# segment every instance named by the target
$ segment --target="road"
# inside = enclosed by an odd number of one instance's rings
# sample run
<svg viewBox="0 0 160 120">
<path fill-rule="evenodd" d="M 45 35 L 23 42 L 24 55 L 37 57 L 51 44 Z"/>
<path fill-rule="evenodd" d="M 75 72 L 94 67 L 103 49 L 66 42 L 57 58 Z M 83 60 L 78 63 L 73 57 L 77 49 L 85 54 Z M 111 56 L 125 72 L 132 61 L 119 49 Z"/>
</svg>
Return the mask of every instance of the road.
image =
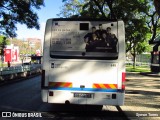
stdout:
<svg viewBox="0 0 160 120">
<path fill-rule="evenodd" d="M 145 75 L 135 74 L 135 75 L 132 75 L 132 77 L 128 76 L 128 79 L 126 79 L 126 96 L 125 96 L 125 105 L 121 107 L 123 111 L 125 111 L 127 113 L 127 111 L 130 111 L 132 113 L 133 112 L 136 115 L 136 112 L 138 114 L 139 113 L 147 114 L 147 116 L 152 116 L 151 114 L 153 114 L 153 116 L 158 114 L 158 117 L 145 117 L 145 119 L 150 120 L 150 119 L 157 120 L 160 119 L 160 76 L 156 76 L 157 75 L 150 77 L 149 76 L 144 76 Z M 150 112 L 151 114 L 149 115 Z M 131 116 L 134 117 L 131 115 Z"/>
<path fill-rule="evenodd" d="M 145 111 L 152 112 L 156 115 L 158 110 L 159 112 L 160 110 L 160 94 L 159 89 L 160 87 L 159 80 L 151 80 L 149 79 L 145 80 L 145 85 L 143 80 L 127 80 L 126 85 L 127 83 L 126 92 L 125 105 L 120 107 L 110 106 L 92 106 L 64 105 L 56 105 L 44 103 L 41 100 L 40 76 L 32 78 L 26 80 L 15 82 L 11 84 L 0 86 L 0 112 L 4 112 L 5 111 L 22 113 L 29 112 L 41 112 L 42 116 L 42 119 L 49 118 L 51 118 L 57 120 L 72 120 L 76 119 L 92 120 L 119 119 L 126 119 L 137 118 L 136 113 L 141 111 Z M 159 118 L 157 117 L 145 117 L 145 119 L 153 119 L 157 120 Z M 26 118 L 27 120 L 32 118 Z"/>
</svg>

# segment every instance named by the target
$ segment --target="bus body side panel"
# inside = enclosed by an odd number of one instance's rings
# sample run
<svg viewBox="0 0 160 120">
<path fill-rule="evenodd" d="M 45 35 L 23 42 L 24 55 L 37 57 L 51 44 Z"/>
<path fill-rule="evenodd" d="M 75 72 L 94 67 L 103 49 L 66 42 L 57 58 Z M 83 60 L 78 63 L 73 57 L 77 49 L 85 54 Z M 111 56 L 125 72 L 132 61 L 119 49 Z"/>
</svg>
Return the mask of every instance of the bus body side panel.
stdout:
<svg viewBox="0 0 160 120">
<path fill-rule="evenodd" d="M 41 91 L 42 97 L 42 101 L 44 102 L 48 102 L 48 97 L 47 99 L 48 95 L 48 89 L 45 88 L 48 86 L 48 81 L 49 71 L 48 73 L 49 64 L 45 61 L 49 61 L 47 60 L 51 59 L 50 56 L 50 48 L 49 50 L 50 44 L 51 35 L 52 23 L 52 19 L 48 19 L 50 20 L 47 20 L 46 25 L 44 38 L 43 49 L 43 59 L 42 66 L 42 70 L 44 70 L 45 76 L 44 74 L 44 78 L 45 79 L 41 80 L 45 82 L 41 84 L 43 84 L 41 90 L 42 88 L 42 93 Z"/>
<path fill-rule="evenodd" d="M 125 34 L 124 23 L 123 21 L 119 21 L 118 24 L 118 32 L 119 48 L 119 56 L 118 60 L 117 60 L 119 64 L 118 69 L 118 77 L 117 75 L 118 79 L 118 89 L 123 91 L 119 92 L 118 97 L 119 95 L 118 104 L 123 105 L 124 105 L 125 94 L 125 90 L 126 89 L 121 87 L 123 86 L 125 87 L 125 64 L 126 56 L 125 52 L 126 54 L 125 47 Z"/>
</svg>

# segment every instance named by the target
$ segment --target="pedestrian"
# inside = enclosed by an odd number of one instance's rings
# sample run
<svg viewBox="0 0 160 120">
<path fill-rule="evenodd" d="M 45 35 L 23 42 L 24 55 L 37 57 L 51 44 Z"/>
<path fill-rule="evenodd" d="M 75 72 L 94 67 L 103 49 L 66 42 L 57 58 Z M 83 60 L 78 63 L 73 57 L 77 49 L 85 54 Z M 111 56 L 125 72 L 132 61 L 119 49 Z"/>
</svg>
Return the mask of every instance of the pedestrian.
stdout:
<svg viewBox="0 0 160 120">
<path fill-rule="evenodd" d="M 8 66 L 9 68 L 10 66 L 10 61 L 7 62 Z"/>
</svg>

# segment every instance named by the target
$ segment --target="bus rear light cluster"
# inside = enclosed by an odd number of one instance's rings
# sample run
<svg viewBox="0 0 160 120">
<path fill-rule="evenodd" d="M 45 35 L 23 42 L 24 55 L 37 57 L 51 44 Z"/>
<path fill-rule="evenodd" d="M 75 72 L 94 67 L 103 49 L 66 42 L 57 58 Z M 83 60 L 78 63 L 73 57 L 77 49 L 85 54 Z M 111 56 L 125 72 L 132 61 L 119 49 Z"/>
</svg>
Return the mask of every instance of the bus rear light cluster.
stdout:
<svg viewBox="0 0 160 120">
<path fill-rule="evenodd" d="M 122 90 L 125 90 L 125 79 L 126 73 L 124 72 L 122 72 Z"/>
</svg>

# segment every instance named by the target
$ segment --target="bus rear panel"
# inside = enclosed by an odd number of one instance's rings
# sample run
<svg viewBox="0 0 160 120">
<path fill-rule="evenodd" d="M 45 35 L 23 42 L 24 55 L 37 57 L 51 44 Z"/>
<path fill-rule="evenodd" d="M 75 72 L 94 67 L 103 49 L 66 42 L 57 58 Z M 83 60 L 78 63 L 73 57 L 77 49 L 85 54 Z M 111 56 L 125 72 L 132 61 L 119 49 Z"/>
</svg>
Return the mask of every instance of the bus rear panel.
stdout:
<svg viewBox="0 0 160 120">
<path fill-rule="evenodd" d="M 43 50 L 42 79 L 42 98 L 43 102 L 54 103 L 86 104 L 99 105 L 124 105 L 125 85 L 125 38 L 124 25 L 123 21 L 92 20 L 86 20 L 64 19 L 49 19 L 46 24 L 45 37 Z"/>
</svg>

